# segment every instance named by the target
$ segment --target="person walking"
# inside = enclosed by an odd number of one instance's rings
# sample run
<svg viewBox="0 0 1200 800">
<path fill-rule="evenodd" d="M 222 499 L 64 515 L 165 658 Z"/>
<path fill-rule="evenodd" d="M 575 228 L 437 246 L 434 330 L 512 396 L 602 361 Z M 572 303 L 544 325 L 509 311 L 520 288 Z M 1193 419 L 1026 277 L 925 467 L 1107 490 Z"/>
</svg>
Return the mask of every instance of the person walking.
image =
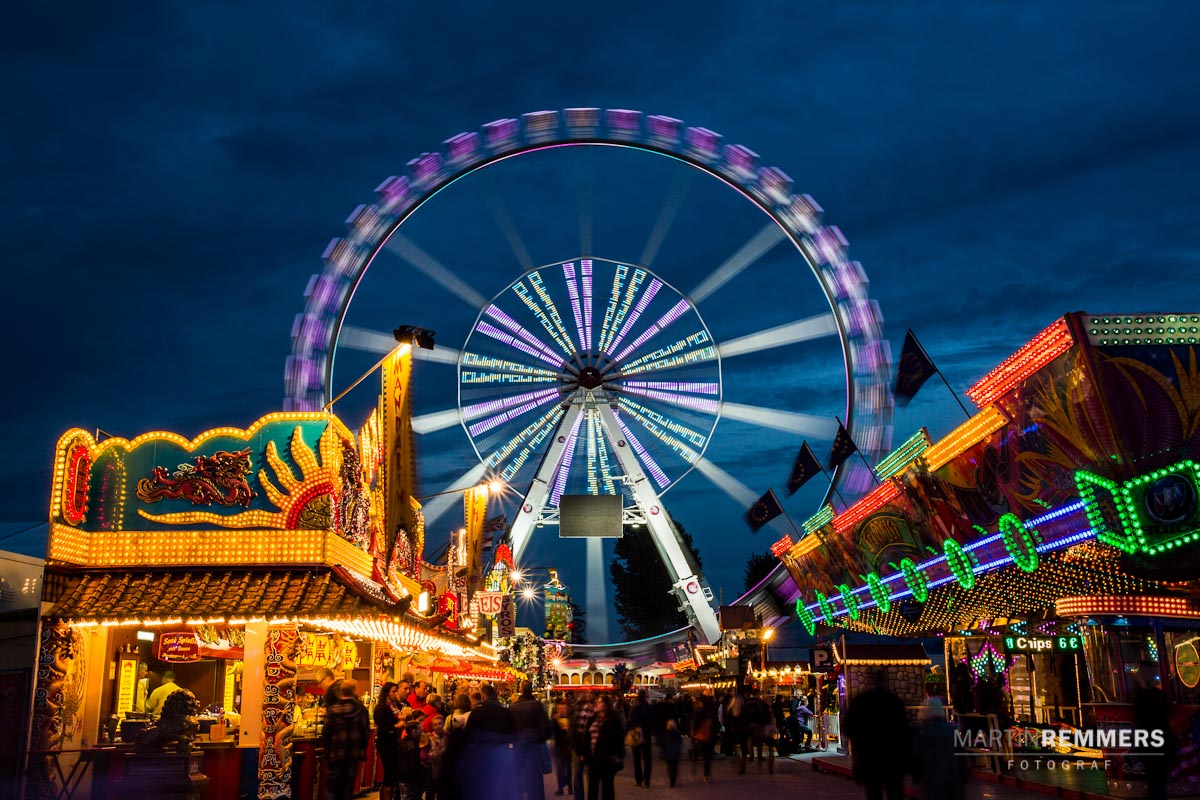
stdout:
<svg viewBox="0 0 1200 800">
<path fill-rule="evenodd" d="M 419 800 L 424 777 L 420 748 L 421 724 L 418 717 L 409 709 L 404 709 L 402 713 L 404 728 L 403 736 L 398 744 L 398 778 L 399 800 Z"/>
<path fill-rule="evenodd" d="M 652 740 L 654 729 L 654 711 L 647 701 L 645 690 L 638 690 L 635 704 L 630 713 L 626 742 L 632 750 L 635 783 L 639 786 L 650 787 L 653 761 Z"/>
<path fill-rule="evenodd" d="M 579 800 L 585 796 L 585 776 L 590 748 L 590 727 L 595 715 L 594 700 L 591 693 L 586 693 L 576 706 L 572 734 L 572 744 L 575 761 L 574 786 L 574 796 Z"/>
<path fill-rule="evenodd" d="M 601 696 L 596 699 L 594 707 L 595 713 L 589 728 L 590 735 L 588 765 L 588 787 L 587 800 L 615 800 L 614 780 L 616 775 L 624 766 L 624 734 L 619 716 L 613 711 L 607 697 Z"/>
<path fill-rule="evenodd" d="M 864 787 L 868 800 L 880 800 L 886 792 L 887 800 L 903 800 L 903 780 L 910 768 L 912 746 L 910 726 L 903 702 L 885 686 L 886 675 L 881 669 L 872 675 L 874 687 L 860 693 L 851 700 L 842 729 L 851 743 L 852 773 L 855 781 Z"/>
<path fill-rule="evenodd" d="M 678 766 L 682 750 L 682 734 L 676 719 L 668 719 L 662 737 L 662 746 L 663 756 L 666 763 L 670 788 L 675 788 L 678 775 Z"/>
<path fill-rule="evenodd" d="M 457 771 L 462 781 L 462 797 L 466 800 L 507 800 L 513 797 L 515 788 L 507 777 L 514 774 L 510 750 L 515 727 L 511 712 L 499 703 L 495 688 L 488 683 L 481 688 L 482 703 L 471 711 L 466 724 L 466 743 Z"/>
<path fill-rule="evenodd" d="M 570 703 L 563 697 L 555 704 L 551 721 L 554 732 L 553 754 L 557 784 L 555 795 L 572 794 L 572 765 L 574 753 L 572 730 L 574 716 Z"/>
<path fill-rule="evenodd" d="M 1166 796 L 1170 774 L 1177 760 L 1178 753 L 1174 737 L 1170 727 L 1170 697 L 1157 685 L 1156 676 L 1159 668 L 1156 662 L 1144 661 L 1136 674 L 1137 688 L 1133 697 L 1133 710 L 1135 730 L 1146 731 L 1153 737 L 1161 736 L 1161 747 L 1149 742 L 1140 748 L 1146 768 L 1147 800 L 1163 800 Z"/>
<path fill-rule="evenodd" d="M 543 764 L 547 754 L 546 743 L 553 733 L 550 722 L 542 703 L 533 697 L 531 680 L 521 681 L 519 698 L 509 708 L 514 724 L 514 754 L 517 768 L 518 800 L 545 800 Z"/>
<path fill-rule="evenodd" d="M 466 743 L 466 728 L 471 712 L 471 699 L 465 692 L 455 696 L 454 712 L 445 721 L 445 751 L 443 757 L 443 780 L 440 785 L 439 794 L 445 800 L 459 800 L 461 787 L 458 778 L 458 768 Z"/>
<path fill-rule="evenodd" d="M 699 753 L 703 766 L 703 775 L 705 783 L 709 783 L 711 779 L 711 771 L 716 741 L 720 726 L 717 716 L 717 710 L 716 705 L 712 697 L 707 695 L 697 701 L 692 717 L 692 726 L 691 737 Z"/>
<path fill-rule="evenodd" d="M 915 756 L 913 762 L 913 774 L 924 800 L 963 800 L 965 796 L 966 760 L 955 755 L 955 737 L 956 727 L 948 721 L 941 701 L 931 697 L 925 702 L 916 736 Z"/>
<path fill-rule="evenodd" d="M 398 783 L 399 754 L 398 743 L 398 732 L 403 726 L 399 718 L 396 703 L 398 696 L 398 685 L 392 682 L 387 682 L 380 688 L 373 713 L 376 732 L 375 749 L 383 770 L 383 777 L 379 792 L 379 800 L 392 800 L 394 791 Z"/>
<path fill-rule="evenodd" d="M 339 697 L 333 700 L 328 707 L 322 735 L 326 765 L 326 800 L 352 800 L 354 793 L 354 779 L 360 764 L 365 761 L 369 727 L 367 710 L 357 695 L 357 682 L 352 679 L 345 679 L 338 684 Z"/>
</svg>

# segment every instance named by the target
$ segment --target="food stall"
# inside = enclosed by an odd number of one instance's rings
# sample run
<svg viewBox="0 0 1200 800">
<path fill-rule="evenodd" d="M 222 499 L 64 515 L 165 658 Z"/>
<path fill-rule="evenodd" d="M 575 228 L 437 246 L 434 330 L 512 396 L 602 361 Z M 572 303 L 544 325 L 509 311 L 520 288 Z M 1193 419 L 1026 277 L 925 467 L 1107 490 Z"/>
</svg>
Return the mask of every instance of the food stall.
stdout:
<svg viewBox="0 0 1200 800">
<path fill-rule="evenodd" d="M 939 442 L 919 430 L 874 468 L 878 486 L 844 509 L 827 506 L 804 522 L 805 535 L 779 555 L 799 591 L 795 612 L 806 629 L 858 631 L 895 636 L 944 637 L 947 693 L 955 715 L 995 717 L 999 726 L 1091 729 L 1132 724 L 1130 701 L 1138 688 L 1161 687 L 1174 703 L 1174 739 L 1180 751 L 1200 751 L 1193 712 L 1200 659 L 1196 654 L 1200 593 L 1200 406 L 1195 365 L 1200 357 L 1200 314 L 1097 315 L 1077 311 L 1057 320 L 966 391 L 978 410 Z M 1109 773 L 1109 792 L 1139 791 L 1136 758 L 1128 772 Z M 1200 789 L 1200 772 L 1181 761 L 1171 778 L 1182 792 Z"/>
<path fill-rule="evenodd" d="M 164 432 L 98 440 L 89 432 L 72 428 L 61 437 L 56 450 L 31 743 L 28 756 L 30 796 L 60 792 L 65 782 L 89 782 L 97 790 L 128 778 L 129 756 L 158 689 L 172 672 L 176 685 L 194 694 L 201 713 L 193 747 L 203 752 L 198 765 L 208 779 L 204 797 L 226 797 L 248 792 L 261 798 L 318 797 L 321 674 L 353 679 L 368 705 L 381 682 L 408 672 L 436 681 L 440 673 L 427 668 L 440 658 L 454 659 L 460 673 L 496 664 L 496 650 L 473 635 L 476 620 L 470 613 L 471 585 L 455 581 L 453 570 L 424 561 L 424 522 L 413 492 L 410 425 L 406 408 L 408 346 L 400 346 L 385 365 L 381 402 L 356 435 L 328 411 L 271 413 L 245 429 L 217 428 L 192 439 Z M 470 558 L 470 541 L 480 541 L 488 488 L 470 489 L 459 557 Z M 375 784 L 373 754 L 359 783 Z"/>
</svg>

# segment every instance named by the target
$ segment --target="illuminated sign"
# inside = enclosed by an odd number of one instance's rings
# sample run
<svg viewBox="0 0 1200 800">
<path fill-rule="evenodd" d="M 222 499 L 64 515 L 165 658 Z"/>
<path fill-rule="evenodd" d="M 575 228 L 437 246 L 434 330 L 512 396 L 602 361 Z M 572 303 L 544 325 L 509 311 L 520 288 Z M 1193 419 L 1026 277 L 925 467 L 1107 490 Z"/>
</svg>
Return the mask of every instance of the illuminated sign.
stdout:
<svg viewBox="0 0 1200 800">
<path fill-rule="evenodd" d="M 491 616 L 501 613 L 504 599 L 506 595 L 502 592 L 478 592 L 475 596 L 477 603 L 478 613 Z"/>
<path fill-rule="evenodd" d="M 1082 642 L 1080 636 L 1064 635 L 1062 636 L 1010 636 L 1004 637 L 1004 650 L 1008 653 L 1040 653 L 1063 652 L 1080 652 L 1082 648 Z"/>
<path fill-rule="evenodd" d="M 160 661 L 171 663 L 182 663 L 199 661 L 200 657 L 197 639 L 192 631 L 170 632 L 162 633 L 159 638 L 158 655 Z"/>
</svg>

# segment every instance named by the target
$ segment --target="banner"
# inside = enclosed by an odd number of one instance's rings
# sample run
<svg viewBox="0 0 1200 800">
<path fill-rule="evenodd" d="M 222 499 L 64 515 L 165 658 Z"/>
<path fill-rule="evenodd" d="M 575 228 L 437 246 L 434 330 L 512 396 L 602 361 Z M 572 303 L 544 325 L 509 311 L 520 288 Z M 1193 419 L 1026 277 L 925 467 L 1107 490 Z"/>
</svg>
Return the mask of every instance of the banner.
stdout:
<svg viewBox="0 0 1200 800">
<path fill-rule="evenodd" d="M 497 635 L 501 638 L 509 638 L 516 635 L 516 605 L 514 597 L 510 595 L 504 595 L 501 611 L 497 617 Z"/>
<path fill-rule="evenodd" d="M 412 430 L 410 385 L 412 358 L 410 349 L 397 349 L 384 363 L 382 372 L 383 388 L 380 404 L 384 453 L 383 476 L 385 489 L 384 534 L 389 551 L 386 557 L 390 573 L 395 554 L 400 548 L 411 563 L 405 565 L 410 571 L 423 555 L 423 541 L 418 542 L 416 511 L 412 503 L 415 487 L 414 435 Z M 398 535 L 405 537 L 408 543 L 403 547 L 397 540 Z"/>
<path fill-rule="evenodd" d="M 802 445 L 801 449 L 796 458 L 789 475 L 787 483 L 787 492 L 789 496 L 793 494 L 816 474 L 822 471 L 818 460 L 806 440 Z"/>
<path fill-rule="evenodd" d="M 746 512 L 744 518 L 754 534 L 772 520 L 784 513 L 782 506 L 771 488 Z"/>
<path fill-rule="evenodd" d="M 501 613 L 506 595 L 502 592 L 480 592 L 476 594 L 478 613 L 491 616 Z"/>
<path fill-rule="evenodd" d="M 893 393 L 898 404 L 903 406 L 913 399 L 926 380 L 937 372 L 936 367 L 926 353 L 911 329 L 907 331 L 898 365 L 894 391 Z"/>
<path fill-rule="evenodd" d="M 482 575 L 482 555 L 483 531 L 487 515 L 489 489 L 485 484 L 469 489 L 464 494 L 464 526 L 466 530 L 468 571 L 466 584 L 469 590 L 477 585 Z"/>
</svg>

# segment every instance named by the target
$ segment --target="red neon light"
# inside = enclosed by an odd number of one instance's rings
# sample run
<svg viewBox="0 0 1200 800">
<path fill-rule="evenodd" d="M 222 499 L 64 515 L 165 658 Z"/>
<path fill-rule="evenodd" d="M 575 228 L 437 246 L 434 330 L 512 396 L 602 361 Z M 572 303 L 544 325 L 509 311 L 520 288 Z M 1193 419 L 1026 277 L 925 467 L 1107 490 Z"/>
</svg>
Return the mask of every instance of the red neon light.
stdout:
<svg viewBox="0 0 1200 800">
<path fill-rule="evenodd" d="M 1128 615 L 1177 618 L 1200 618 L 1200 610 L 1187 598 L 1156 596 L 1086 596 L 1082 597 L 1064 597 L 1056 601 L 1056 613 L 1061 616 L 1118 615 Z"/>
<path fill-rule="evenodd" d="M 834 518 L 833 523 L 835 529 L 839 534 L 852 527 L 866 518 L 886 504 L 897 498 L 900 494 L 900 489 L 896 482 L 889 480 L 873 490 L 851 506 L 841 514 Z"/>
<path fill-rule="evenodd" d="M 783 537 L 771 545 L 770 550 L 773 556 L 779 557 L 790 549 L 793 543 L 790 535 L 785 534 Z"/>
<path fill-rule="evenodd" d="M 1065 319 L 1060 319 L 1037 335 L 968 390 L 966 394 L 981 410 L 1067 350 L 1074 344 Z"/>
</svg>

